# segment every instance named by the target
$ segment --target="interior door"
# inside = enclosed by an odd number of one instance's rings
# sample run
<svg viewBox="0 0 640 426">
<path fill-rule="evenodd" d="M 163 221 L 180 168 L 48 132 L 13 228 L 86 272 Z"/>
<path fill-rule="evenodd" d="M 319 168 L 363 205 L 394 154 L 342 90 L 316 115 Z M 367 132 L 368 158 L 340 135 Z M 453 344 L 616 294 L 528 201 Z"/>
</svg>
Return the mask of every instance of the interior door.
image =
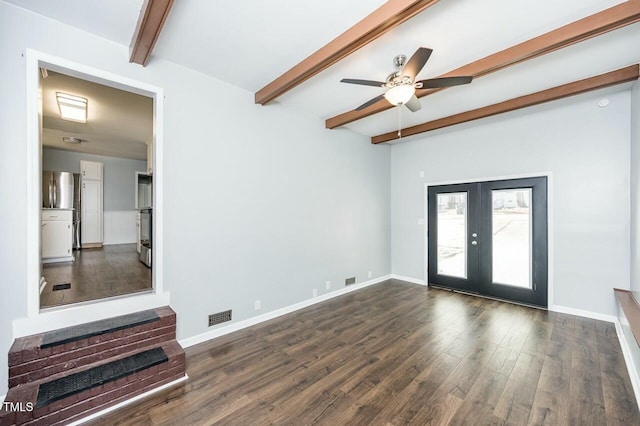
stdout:
<svg viewBox="0 0 640 426">
<path fill-rule="evenodd" d="M 544 177 L 437 186 L 428 188 L 428 274 L 429 284 L 543 307 L 547 307 L 547 181 Z"/>
</svg>

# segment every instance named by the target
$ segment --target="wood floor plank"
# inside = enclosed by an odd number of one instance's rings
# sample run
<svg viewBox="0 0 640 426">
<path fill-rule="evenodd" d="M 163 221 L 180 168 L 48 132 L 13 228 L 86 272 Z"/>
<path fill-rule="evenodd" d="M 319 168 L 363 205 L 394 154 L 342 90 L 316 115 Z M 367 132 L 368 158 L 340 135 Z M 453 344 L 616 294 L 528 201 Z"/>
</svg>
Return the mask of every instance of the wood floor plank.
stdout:
<svg viewBox="0 0 640 426">
<path fill-rule="evenodd" d="M 608 344 L 601 348 L 599 340 L 599 353 L 601 376 L 605 409 L 606 417 L 608 425 L 626 425 L 633 424 L 633 421 L 639 417 L 638 406 L 633 396 L 633 390 L 622 353 L 617 350 L 616 345 Z"/>
<path fill-rule="evenodd" d="M 567 424 L 570 418 L 570 385 L 572 354 L 573 346 L 554 341 L 549 341 L 534 401 L 529 420 L 529 425 L 550 425 Z"/>
<path fill-rule="evenodd" d="M 538 385 L 543 364 L 542 358 L 522 352 L 519 357 L 510 375 L 504 390 L 493 412 L 496 416 L 504 420 L 508 423 L 523 424 L 527 424 L 533 402 Z"/>
<path fill-rule="evenodd" d="M 411 420 L 409 424 L 418 425 L 449 425 L 464 401 L 454 395 L 447 393 L 440 397 L 430 401 L 418 410 L 417 414 Z"/>
<path fill-rule="evenodd" d="M 390 280 L 187 349 L 188 382 L 96 420 L 93 424 L 136 425 L 290 424 L 319 425 L 470 425 L 640 425 L 640 416 L 615 330 L 610 324 Z"/>
<path fill-rule="evenodd" d="M 460 359 L 443 351 L 435 360 L 421 371 L 401 393 L 388 400 L 384 409 L 379 413 L 381 418 L 388 419 L 393 419 L 392 423 L 397 423 L 401 424 L 411 422 L 424 405 L 430 404 L 432 400 L 445 396 L 447 392 L 442 389 L 442 385 L 450 374 L 453 372 L 460 362 Z"/>
</svg>

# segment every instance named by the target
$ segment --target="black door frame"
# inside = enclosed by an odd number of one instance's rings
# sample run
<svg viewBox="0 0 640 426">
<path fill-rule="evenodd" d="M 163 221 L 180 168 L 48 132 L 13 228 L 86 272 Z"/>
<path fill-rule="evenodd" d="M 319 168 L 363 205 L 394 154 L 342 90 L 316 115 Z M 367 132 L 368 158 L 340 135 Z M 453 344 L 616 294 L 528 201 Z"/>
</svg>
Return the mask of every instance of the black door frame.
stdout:
<svg viewBox="0 0 640 426">
<path fill-rule="evenodd" d="M 424 229 L 424 285 L 430 286 L 429 276 L 432 272 L 429 263 L 429 252 L 435 246 L 429 238 L 429 195 L 429 189 L 435 186 L 440 187 L 463 188 L 465 185 L 512 180 L 521 180 L 541 178 L 546 180 L 545 195 L 545 205 L 541 208 L 546 209 L 546 221 L 544 229 L 544 238 L 539 242 L 538 249 L 544 248 L 546 252 L 546 264 L 544 269 L 547 283 L 544 303 L 532 303 L 530 306 L 552 309 L 554 305 L 553 289 L 554 291 L 553 268 L 553 206 L 552 175 L 549 171 L 544 173 L 467 179 L 453 181 L 431 182 L 424 184 Z M 502 298 L 498 295 L 486 294 L 477 294 L 481 296 L 498 298 L 509 302 L 530 305 L 525 302 L 512 301 Z M 454 291 L 469 292 L 463 288 L 449 288 Z M 535 280 L 539 277 L 533 277 L 535 286 Z M 473 247 L 468 244 L 469 249 Z"/>
</svg>

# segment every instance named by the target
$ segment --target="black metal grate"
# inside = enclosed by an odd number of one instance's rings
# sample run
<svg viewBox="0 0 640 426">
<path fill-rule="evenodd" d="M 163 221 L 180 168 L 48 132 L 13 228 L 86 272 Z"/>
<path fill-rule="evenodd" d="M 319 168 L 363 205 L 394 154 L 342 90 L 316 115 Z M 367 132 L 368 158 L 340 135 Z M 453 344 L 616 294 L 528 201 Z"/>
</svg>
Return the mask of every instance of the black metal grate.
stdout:
<svg viewBox="0 0 640 426">
<path fill-rule="evenodd" d="M 84 371 L 77 373 L 49 382 L 40 385 L 38 391 L 38 395 L 36 403 L 36 409 L 56 401 L 95 387 L 135 373 L 137 372 L 168 361 L 168 357 L 162 348 L 158 347 L 153 349 L 142 352 L 120 360 L 115 361 Z"/>
<path fill-rule="evenodd" d="M 352 278 L 347 278 L 345 281 L 345 285 L 351 285 L 356 283 L 356 277 L 350 277 Z"/>
<path fill-rule="evenodd" d="M 61 284 L 57 284 L 53 285 L 52 290 L 53 291 L 57 291 L 70 289 L 71 287 L 71 283 L 59 283 Z"/>
<path fill-rule="evenodd" d="M 232 317 L 232 310 L 227 310 L 229 311 L 225 311 L 214 314 L 209 315 L 209 326 L 211 326 L 225 322 L 231 321 Z"/>
<path fill-rule="evenodd" d="M 66 343 L 112 332 L 158 320 L 159 318 L 154 309 L 131 314 L 74 326 L 46 333 L 43 337 L 41 348 L 45 348 L 60 345 Z"/>
</svg>

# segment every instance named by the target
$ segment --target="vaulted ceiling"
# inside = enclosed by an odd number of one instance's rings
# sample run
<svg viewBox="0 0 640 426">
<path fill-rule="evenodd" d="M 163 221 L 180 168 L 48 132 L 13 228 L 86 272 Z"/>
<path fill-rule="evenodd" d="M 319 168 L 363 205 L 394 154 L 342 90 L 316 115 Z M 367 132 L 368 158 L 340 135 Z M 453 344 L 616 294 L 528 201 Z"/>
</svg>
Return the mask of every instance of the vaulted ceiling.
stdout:
<svg viewBox="0 0 640 426">
<path fill-rule="evenodd" d="M 329 127 L 341 125 L 361 134 L 373 137 L 401 127 L 416 125 L 613 71 L 640 62 L 640 0 L 540 0 L 533 2 L 522 0 L 435 0 L 427 1 L 391 0 L 362 0 L 354 2 L 331 0 L 276 0 L 267 2 L 258 0 L 220 3 L 207 0 L 181 0 L 173 3 L 153 51 L 153 56 L 176 62 L 255 93 L 364 19 L 384 7 L 424 4 L 424 10 L 394 28 L 391 22 L 368 43 L 280 96 L 274 101 L 319 117 Z M 343 84 L 342 77 L 383 80 L 394 70 L 392 60 L 396 54 L 411 55 L 420 45 L 434 50 L 432 56 L 418 77 L 422 79 L 439 76 L 457 70 L 477 76 L 470 85 L 451 88 L 422 97 L 422 110 L 411 114 L 407 109 L 387 108 L 386 100 L 355 116 L 351 111 L 365 101 L 384 92 L 381 88 Z M 108 0 L 8 0 L 18 5 L 123 44 L 131 42 L 141 10 L 149 6 L 150 1 Z"/>
</svg>

